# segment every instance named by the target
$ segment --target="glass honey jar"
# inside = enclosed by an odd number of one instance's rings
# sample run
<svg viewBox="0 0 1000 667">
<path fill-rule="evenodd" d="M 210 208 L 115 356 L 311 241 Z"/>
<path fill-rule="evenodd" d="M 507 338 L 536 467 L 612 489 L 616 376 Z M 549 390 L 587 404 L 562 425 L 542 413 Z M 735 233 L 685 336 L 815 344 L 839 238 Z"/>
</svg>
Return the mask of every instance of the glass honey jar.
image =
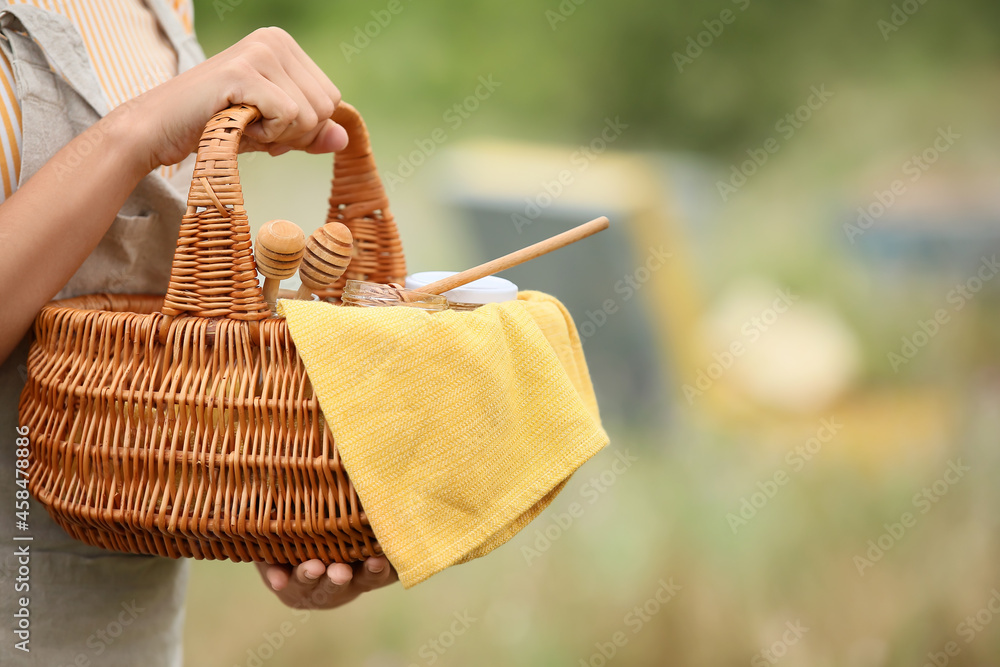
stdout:
<svg viewBox="0 0 1000 667">
<path fill-rule="evenodd" d="M 496 276 L 487 276 L 446 292 L 442 295 L 448 299 L 448 309 L 456 311 L 472 311 L 488 303 L 508 301 L 517 299 L 518 286 L 510 281 Z M 455 274 L 454 272 L 436 271 L 429 271 L 412 274 L 406 278 L 405 286 L 409 290 L 419 291 L 422 287 Z"/>
<path fill-rule="evenodd" d="M 354 280 L 348 280 L 342 293 L 341 300 L 344 306 L 368 307 L 399 306 L 410 307 L 432 312 L 448 310 L 448 299 L 443 296 L 423 293 L 413 290 L 398 288 L 383 284 Z"/>
</svg>

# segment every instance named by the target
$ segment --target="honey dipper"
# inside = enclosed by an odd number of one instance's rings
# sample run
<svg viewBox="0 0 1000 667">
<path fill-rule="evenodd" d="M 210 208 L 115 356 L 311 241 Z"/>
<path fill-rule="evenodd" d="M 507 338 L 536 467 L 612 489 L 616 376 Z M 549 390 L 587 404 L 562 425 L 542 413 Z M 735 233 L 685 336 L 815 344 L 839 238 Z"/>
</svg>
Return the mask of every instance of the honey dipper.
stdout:
<svg viewBox="0 0 1000 667">
<path fill-rule="evenodd" d="M 610 223 L 607 217 L 602 216 L 564 232 L 491 261 L 450 276 L 421 287 L 418 291 L 422 293 L 439 295 L 447 291 L 513 267 L 595 234 L 608 228 Z"/>
<path fill-rule="evenodd" d="M 280 280 L 292 277 L 298 268 L 306 248 L 305 234 L 300 227 L 294 223 L 286 220 L 273 220 L 262 226 L 257 236 L 255 247 L 255 257 L 258 269 L 265 278 L 263 289 L 263 296 L 270 309 L 274 311 Z"/>
<path fill-rule="evenodd" d="M 323 289 L 331 285 L 340 278 L 350 261 L 353 248 L 353 237 L 350 230 L 343 223 L 331 222 L 326 224 L 311 235 L 306 243 L 306 251 L 298 272 L 302 283 L 295 298 L 311 300 L 313 291 Z"/>
</svg>

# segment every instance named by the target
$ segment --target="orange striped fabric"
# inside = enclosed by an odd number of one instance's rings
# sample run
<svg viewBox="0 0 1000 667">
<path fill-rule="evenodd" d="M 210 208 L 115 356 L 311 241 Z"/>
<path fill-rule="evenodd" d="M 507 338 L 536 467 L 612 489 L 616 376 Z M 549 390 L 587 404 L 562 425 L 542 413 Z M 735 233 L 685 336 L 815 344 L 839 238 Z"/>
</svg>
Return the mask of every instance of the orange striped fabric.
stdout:
<svg viewBox="0 0 1000 667">
<path fill-rule="evenodd" d="M 29 4 L 61 14 L 70 20 L 79 31 L 110 109 L 175 76 L 177 72 L 177 56 L 167 38 L 160 29 L 154 14 L 143 0 L 9 0 L 9 4 Z M 11 195 L 17 186 L 20 164 L 21 129 L 20 114 L 14 77 L 6 58 L 0 51 L 0 118 L 3 122 L 0 140 L 2 151 L 0 167 L 3 189 L 1 202 Z M 167 0 L 188 32 L 193 30 L 193 0 Z M 169 166 L 160 168 L 161 175 L 169 177 L 176 168 Z"/>
</svg>

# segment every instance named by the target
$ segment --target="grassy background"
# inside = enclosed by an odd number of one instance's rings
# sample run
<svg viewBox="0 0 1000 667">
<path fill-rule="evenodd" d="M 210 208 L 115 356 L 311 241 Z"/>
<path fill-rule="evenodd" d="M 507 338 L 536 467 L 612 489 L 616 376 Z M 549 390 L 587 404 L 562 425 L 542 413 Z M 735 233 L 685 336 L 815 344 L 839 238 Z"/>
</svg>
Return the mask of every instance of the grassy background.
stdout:
<svg viewBox="0 0 1000 667">
<path fill-rule="evenodd" d="M 197 0 L 196 27 L 207 51 L 215 53 L 261 25 L 279 25 L 290 31 L 367 118 L 381 172 L 391 171 L 416 140 L 445 123 L 443 113 L 474 91 L 478 77 L 492 75 L 502 87 L 449 137 L 449 148 L 487 137 L 572 147 L 592 139 L 610 115 L 631 123 L 615 149 L 631 155 L 681 154 L 710 164 L 709 191 L 700 215 L 686 220 L 694 267 L 693 283 L 710 304 L 743 276 L 762 275 L 836 311 L 861 343 L 862 370 L 850 392 L 818 415 L 720 413 L 676 399 L 663 407 L 670 419 L 608 422 L 613 445 L 585 466 L 542 518 L 489 557 L 442 573 L 409 592 L 396 587 L 367 596 L 346 608 L 304 618 L 279 605 L 249 565 L 194 563 L 185 640 L 188 665 L 206 665 L 557 665 L 602 664 L 594 651 L 621 629 L 628 639 L 610 665 L 752 665 L 797 620 L 810 630 L 779 658 L 782 665 L 920 666 L 952 640 L 960 650 L 949 665 L 989 665 L 1000 653 L 1000 621 L 987 609 L 971 637 L 959 624 L 980 612 L 1000 585 L 997 504 L 998 449 L 997 294 L 992 285 L 899 373 L 885 359 L 969 269 L 959 253 L 931 259 L 872 254 L 846 242 L 841 225 L 899 174 L 905 161 L 931 144 L 939 128 L 951 126 L 962 137 L 896 210 L 904 222 L 930 209 L 943 229 L 961 229 L 976 214 L 985 228 L 996 228 L 1000 40 L 994 35 L 1000 6 L 986 2 L 928 2 L 885 40 L 877 22 L 891 17 L 893 2 L 708 2 L 585 1 L 553 28 L 546 11 L 558 11 L 559 2 L 401 2 L 401 12 L 349 60 L 342 45 L 389 3 L 265 2 L 261 0 Z M 242 170 L 252 220 L 286 217 L 313 228 L 323 219 L 330 158 L 289 154 L 276 159 L 246 156 Z M 460 218 L 432 215 L 440 171 L 430 167 L 391 195 L 412 266 L 428 266 L 470 258 Z M 714 184 L 776 132 L 774 123 L 806 101 L 813 85 L 824 85 L 835 94 L 734 197 L 722 202 Z M 778 470 L 789 470 L 784 455 L 807 441 L 830 415 L 844 424 L 842 430 L 735 535 L 726 518 Z M 524 555 L 593 478 L 610 469 L 616 451 L 628 449 L 639 459 L 536 559 Z M 862 576 L 854 560 L 908 510 L 917 522 Z M 958 459 L 972 469 L 923 515 L 912 499 Z M 680 72 L 673 56 L 727 8 L 736 19 Z M 683 588 L 634 633 L 625 616 L 671 578 Z M 430 642 L 448 643 L 455 613 L 477 619 L 441 654 Z M 970 242 L 976 252 L 992 253 L 997 243 L 986 233 Z M 274 652 L 260 648 L 284 628 L 286 635 Z M 607 341 L 596 335 L 586 350 L 597 356 Z"/>
</svg>

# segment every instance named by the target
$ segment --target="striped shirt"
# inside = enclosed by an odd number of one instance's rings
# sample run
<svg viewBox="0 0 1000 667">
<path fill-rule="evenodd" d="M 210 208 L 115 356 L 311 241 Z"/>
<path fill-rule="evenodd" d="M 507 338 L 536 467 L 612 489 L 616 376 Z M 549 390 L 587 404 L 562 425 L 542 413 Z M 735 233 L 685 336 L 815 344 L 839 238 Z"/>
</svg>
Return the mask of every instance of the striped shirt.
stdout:
<svg viewBox="0 0 1000 667">
<path fill-rule="evenodd" d="M 143 0 L 9 0 L 9 4 L 29 4 L 64 15 L 78 29 L 110 109 L 168 80 L 177 74 L 177 56 L 171 44 L 161 30 L 154 14 Z M 0 50 L 0 118 L 4 126 L 0 129 L 0 178 L 2 182 L 1 202 L 11 195 L 17 186 L 20 166 L 21 126 L 20 108 L 16 95 L 15 81 L 9 62 Z M 184 28 L 190 33 L 193 29 L 193 0 L 169 0 L 169 4 L 177 14 Z M 169 179 L 176 167 L 160 167 L 160 173 Z"/>
</svg>

